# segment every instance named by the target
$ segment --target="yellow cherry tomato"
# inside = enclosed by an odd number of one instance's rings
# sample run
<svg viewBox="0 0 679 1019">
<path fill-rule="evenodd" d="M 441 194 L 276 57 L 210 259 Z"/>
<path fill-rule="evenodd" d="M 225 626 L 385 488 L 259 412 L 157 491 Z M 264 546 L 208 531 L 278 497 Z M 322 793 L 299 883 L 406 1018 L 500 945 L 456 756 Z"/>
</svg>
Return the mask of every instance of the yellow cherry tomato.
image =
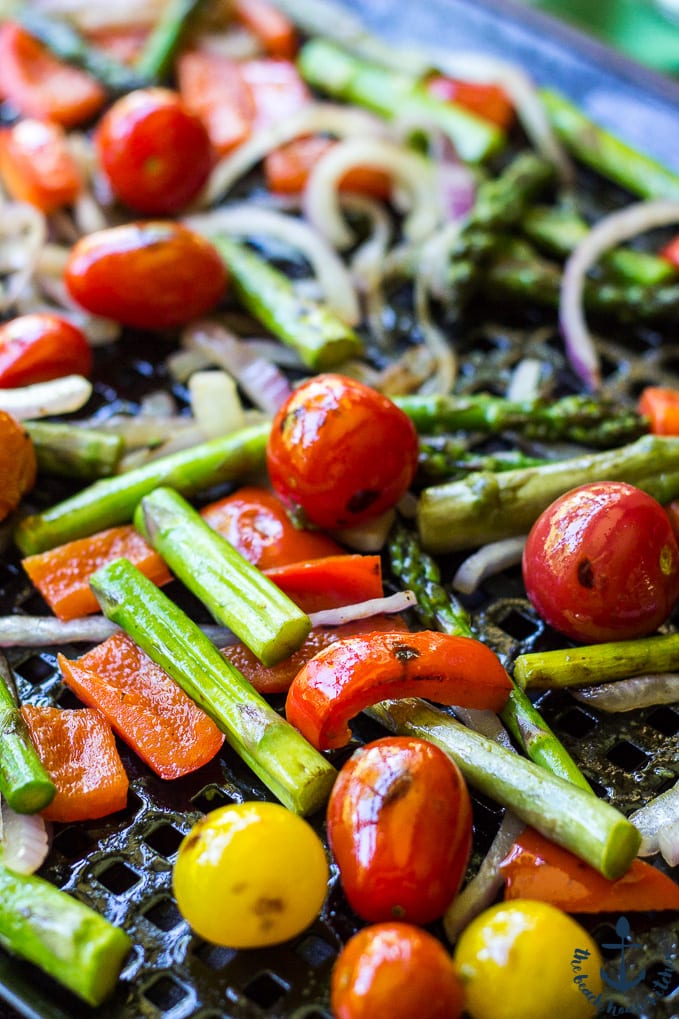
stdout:
<svg viewBox="0 0 679 1019">
<path fill-rule="evenodd" d="M 567 914 L 547 903 L 519 899 L 490 907 L 469 924 L 458 941 L 454 956 L 465 990 L 465 1008 L 473 1019 L 574 1019 L 587 1019 L 597 1013 L 596 1000 L 603 988 L 600 972 L 603 961 L 598 947 L 587 932 Z"/>
<path fill-rule="evenodd" d="M 173 887 L 179 910 L 197 934 L 211 942 L 233 948 L 253 948 L 277 944 L 296 936 L 314 920 L 321 908 L 326 894 L 329 870 L 323 843 L 308 823 L 282 806 L 268 802 L 248 802 L 219 808 L 197 823 L 181 843 L 173 874 Z"/>
</svg>

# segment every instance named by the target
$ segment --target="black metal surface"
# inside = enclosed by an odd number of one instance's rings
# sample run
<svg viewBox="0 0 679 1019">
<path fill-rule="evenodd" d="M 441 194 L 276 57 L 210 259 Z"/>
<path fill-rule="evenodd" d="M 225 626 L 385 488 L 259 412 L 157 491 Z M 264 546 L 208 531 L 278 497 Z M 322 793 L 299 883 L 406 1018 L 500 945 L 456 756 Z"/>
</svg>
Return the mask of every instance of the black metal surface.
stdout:
<svg viewBox="0 0 679 1019">
<path fill-rule="evenodd" d="M 53 849 L 41 875 L 83 899 L 129 931 L 135 945 L 114 998 L 97 1011 L 90 1010 L 31 967 L 0 953 L 0 1016 L 51 1019 L 79 1016 L 101 1019 L 218 1019 L 320 1019 L 329 1017 L 327 993 L 329 973 L 338 948 L 359 925 L 339 892 L 335 873 L 324 911 L 310 929 L 292 942 L 272 950 L 234 952 L 210 946 L 193 936 L 179 915 L 171 895 L 171 868 L 181 838 L 202 812 L 229 801 L 265 797 L 266 792 L 228 748 L 198 773 L 168 784 L 157 778 L 122 745 L 121 753 L 130 778 L 128 809 L 101 822 L 56 827 Z M 451 40 L 451 45 L 482 49 L 525 64 L 541 79 L 559 86 L 591 110 L 597 95 L 609 97 L 611 116 L 615 117 L 614 96 L 621 100 L 614 127 L 634 130 L 646 147 L 679 167 L 675 142 L 679 103 L 679 88 L 617 57 L 577 35 L 530 11 L 489 0 L 473 4 L 454 0 L 431 0 L 426 4 L 399 5 L 391 0 L 346 1 L 386 37 L 412 43 Z M 672 783 L 678 772 L 679 712 L 672 707 L 653 708 L 610 719 L 561 693 L 542 696 L 540 707 L 597 789 L 626 813 Z M 527 353 L 540 356 L 553 366 L 554 391 L 567 392 L 572 386 L 555 333 L 537 320 L 512 321 L 498 309 L 493 322 L 473 322 L 460 338 L 460 389 L 503 388 L 516 361 Z M 668 1019 L 679 1014 L 678 926 L 665 916 L 631 916 L 637 946 L 629 956 L 631 972 L 646 968 L 646 980 L 620 1000 L 621 1014 L 648 1019 Z M 603 337 L 607 391 L 631 403 L 647 382 L 679 383 L 679 348 L 653 331 Z M 552 638 L 523 597 L 519 571 L 510 571 L 495 580 L 471 607 L 491 642 L 508 658 L 548 643 Z M 102 402 L 118 395 L 134 401 L 166 379 L 153 371 L 166 349 L 135 337 L 100 355 L 98 397 Z M 13 652 L 22 699 L 71 707 L 78 703 L 60 682 L 53 652 Z M 0 563 L 0 611 L 45 612 L 44 604 L 25 581 L 16 560 Z M 475 798 L 475 858 L 485 851 L 498 824 L 499 812 L 490 802 Z M 600 945 L 614 940 L 615 916 L 584 920 Z M 56 484 L 37 493 L 41 504 L 53 503 L 66 492 Z M 378 735 L 368 722 L 358 724 L 356 740 Z M 662 994 L 655 987 L 668 964 L 674 973 Z M 629 117 L 630 104 L 646 113 L 635 127 Z M 674 116 L 674 134 L 656 126 Z M 445 567 L 448 580 L 456 564 L 454 557 Z M 82 648 L 63 649 L 74 658 Z M 322 816 L 313 820 L 322 833 Z"/>
</svg>

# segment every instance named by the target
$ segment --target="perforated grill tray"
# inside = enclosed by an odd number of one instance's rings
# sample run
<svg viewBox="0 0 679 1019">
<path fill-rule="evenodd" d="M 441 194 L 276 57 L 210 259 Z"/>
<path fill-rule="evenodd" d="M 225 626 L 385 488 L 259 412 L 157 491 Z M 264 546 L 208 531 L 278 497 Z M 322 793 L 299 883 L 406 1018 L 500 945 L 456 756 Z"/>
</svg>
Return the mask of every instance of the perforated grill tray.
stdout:
<svg viewBox="0 0 679 1019">
<path fill-rule="evenodd" d="M 183 780 L 162 782 L 122 745 L 121 753 L 130 778 L 128 809 L 101 822 L 55 827 L 53 849 L 41 875 L 87 902 L 130 933 L 135 946 L 113 999 L 93 1013 L 30 966 L 0 954 L 0 1015 L 60 1019 L 91 1014 L 99 1019 L 194 1019 L 328 1018 L 328 978 L 338 949 L 360 924 L 344 902 L 335 873 L 323 914 L 300 938 L 273 950 L 238 952 L 209 945 L 192 934 L 178 912 L 171 893 L 171 870 L 181 838 L 202 813 L 228 802 L 265 797 L 267 793 L 228 747 L 208 766 Z M 679 710 L 662 706 L 611 718 L 576 703 L 567 693 L 546 693 L 538 704 L 597 791 L 627 814 L 677 780 Z M 471 318 L 457 339 L 460 352 L 460 391 L 503 391 L 514 363 L 525 354 L 538 355 L 552 366 L 555 396 L 576 390 L 566 369 L 553 323 L 531 314 L 518 322 L 507 309 L 496 308 L 491 322 Z M 399 5 L 404 35 L 411 41 L 432 39 L 442 24 L 451 40 L 521 58 L 545 36 L 543 21 L 502 3 L 430 2 L 426 5 Z M 631 975 L 646 970 L 643 982 L 620 998 L 621 1015 L 660 1019 L 679 1015 L 677 927 L 667 916 L 631 915 L 635 947 L 626 953 Z M 518 569 L 497 577 L 469 607 L 487 639 L 509 663 L 519 653 L 560 643 L 538 619 L 524 597 Z M 647 383 L 679 384 L 679 347 L 652 330 L 641 330 L 602 337 L 607 392 L 632 405 L 641 387 Z M 103 404 L 118 400 L 134 405 L 145 392 L 167 383 L 160 366 L 168 347 L 147 337 L 134 336 L 99 354 L 96 400 Z M 61 684 L 54 649 L 39 653 L 15 650 L 11 655 L 22 700 L 74 708 L 78 702 Z M 679 114 L 679 90 L 616 60 L 586 73 L 610 90 L 615 86 L 658 115 Z M 593 47 L 550 26 L 549 59 L 536 62 L 539 73 L 572 94 L 578 92 L 577 66 L 585 67 Z M 16 559 L 0 562 L 0 612 L 46 613 L 46 608 L 26 580 Z M 492 840 L 502 812 L 489 801 L 475 796 L 475 866 Z M 387 36 L 399 31 L 394 2 L 354 4 Z M 615 917 L 581 918 L 601 946 L 616 941 Z M 55 481 L 36 492 L 34 508 L 50 505 L 69 493 L 66 485 Z M 377 737 L 381 731 L 362 719 L 356 726 L 354 743 L 334 759 L 339 765 L 360 741 Z M 615 950 L 602 949 L 613 974 L 620 964 Z M 444 563 L 445 578 L 449 580 L 458 561 Z M 75 646 L 61 649 L 74 658 L 84 650 Z M 312 819 L 323 835 L 322 817 Z"/>
</svg>

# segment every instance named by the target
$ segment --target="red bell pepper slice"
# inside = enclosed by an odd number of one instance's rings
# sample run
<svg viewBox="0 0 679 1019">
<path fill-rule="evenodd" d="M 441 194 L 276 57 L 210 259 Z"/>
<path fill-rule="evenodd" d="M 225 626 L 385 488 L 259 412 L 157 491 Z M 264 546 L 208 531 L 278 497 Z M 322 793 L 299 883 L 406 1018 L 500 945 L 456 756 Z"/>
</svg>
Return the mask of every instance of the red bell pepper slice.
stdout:
<svg viewBox="0 0 679 1019">
<path fill-rule="evenodd" d="M 66 134 L 60 125 L 27 117 L 0 133 L 0 177 L 11 197 L 18 201 L 24 201 L 49 214 L 64 206 L 72 204 L 83 189 L 83 175 L 69 148 Z"/>
<path fill-rule="evenodd" d="M 649 419 L 650 431 L 657 435 L 679 435 L 679 391 L 668 387 L 649 386 L 642 391 L 638 403 L 638 412 Z"/>
<path fill-rule="evenodd" d="M 98 711 L 87 708 L 73 710 L 25 704 L 21 710 L 40 760 L 56 786 L 57 792 L 50 804 L 40 813 L 46 820 L 72 822 L 96 819 L 125 808 L 127 802 L 128 778 L 119 755 L 111 727 Z"/>
<path fill-rule="evenodd" d="M 514 107 L 509 97 L 500 85 L 492 83 L 468 82 L 441 75 L 433 75 L 426 82 L 427 92 L 442 100 L 455 103 L 482 118 L 505 130 L 510 127 L 514 118 Z"/>
<path fill-rule="evenodd" d="M 286 15 L 267 0 L 234 0 L 234 13 L 237 20 L 255 35 L 268 55 L 290 60 L 294 60 L 298 47 L 298 38 L 294 25 Z"/>
<path fill-rule="evenodd" d="M 265 570 L 266 575 L 305 612 L 310 613 L 383 597 L 383 588 L 381 570 L 381 558 L 377 555 L 366 555 L 345 553 L 277 567 Z"/>
<path fill-rule="evenodd" d="M 312 135 L 296 139 L 271 151 L 264 159 L 264 171 L 269 190 L 284 194 L 298 194 L 304 190 L 310 175 L 317 162 L 338 142 L 319 135 Z M 392 179 L 388 173 L 376 167 L 367 165 L 351 168 L 340 180 L 338 189 L 342 192 L 349 192 L 362 194 L 386 201 L 390 198 L 392 191 Z"/>
<path fill-rule="evenodd" d="M 406 634 L 400 633 L 370 634 L 339 641 L 321 651 L 303 667 L 291 684 L 286 701 L 286 717 L 317 749 L 326 750 L 344 746 L 352 736 L 347 722 L 363 709 L 386 698 L 425 697 L 439 703 L 500 711 L 513 688 L 510 679 L 494 652 L 476 639 L 428 631 Z"/>
<path fill-rule="evenodd" d="M 188 696 L 161 667 L 155 663 L 125 633 L 116 634 L 75 661 L 59 654 L 58 661 L 65 683 L 85 703 L 99 710 L 119 736 L 163 779 L 173 779 L 189 773 L 212 760 L 223 744 L 224 736 L 211 719 Z"/>
<path fill-rule="evenodd" d="M 639 859 L 635 860 L 625 875 L 617 880 L 610 880 L 568 851 L 552 842 L 532 828 L 526 828 L 500 866 L 505 882 L 505 899 L 531 899 L 547 902 L 567 912 L 578 913 L 616 912 L 679 909 L 679 885 L 652 865 Z"/>
</svg>

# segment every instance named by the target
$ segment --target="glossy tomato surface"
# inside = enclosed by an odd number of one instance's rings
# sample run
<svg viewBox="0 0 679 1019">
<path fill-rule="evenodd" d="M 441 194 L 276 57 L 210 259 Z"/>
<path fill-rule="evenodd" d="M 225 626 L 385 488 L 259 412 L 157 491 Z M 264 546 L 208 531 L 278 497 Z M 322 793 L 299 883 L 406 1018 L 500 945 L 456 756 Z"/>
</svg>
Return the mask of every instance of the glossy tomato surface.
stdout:
<svg viewBox="0 0 679 1019">
<path fill-rule="evenodd" d="M 206 129 L 201 120 L 186 108 L 178 93 L 166 88 L 147 88 L 129 93 L 116 101 L 101 119 L 96 135 L 96 146 L 98 157 L 116 196 L 136 212 L 146 215 L 169 215 L 181 211 L 198 193 L 207 179 L 213 162 L 213 149 Z"/>
<path fill-rule="evenodd" d="M 431 934 L 411 924 L 396 922 L 386 922 L 365 928 L 349 940 L 336 960 L 331 979 L 331 1007 L 335 1019 L 414 1019 L 458 1019 L 463 1009 L 463 988 L 454 963 L 441 943 Z"/>
<path fill-rule="evenodd" d="M 470 800 L 464 779 L 456 765 L 435 745 L 414 737 L 385 737 L 358 750 L 342 768 L 332 791 L 327 810 L 327 829 L 330 846 L 339 869 L 342 886 L 354 911 L 366 921 L 402 920 L 425 925 L 441 916 L 458 891 L 469 858 L 472 834 L 472 817 Z"/>
<path fill-rule="evenodd" d="M 47 381 L 71 374 L 88 376 L 92 369 L 92 351 L 83 332 L 66 319 L 56 314 L 43 312 L 18 316 L 0 326 L 0 387 L 11 388 Z"/>
<path fill-rule="evenodd" d="M 527 593 L 540 615 L 553 627 L 577 642 L 598 642 L 639 637 L 650 634 L 667 619 L 679 595 L 679 549 L 667 515 L 659 503 L 642 491 L 626 483 L 602 481 L 578 487 L 563 495 L 544 511 L 530 530 L 523 556 L 523 574 Z"/>
<path fill-rule="evenodd" d="M 124 325 L 153 330 L 177 327 L 212 309 L 224 294 L 226 275 L 222 261 L 212 245 L 194 232 L 176 223 L 161 220 L 128 224 L 96 232 L 82 238 L 72 249 L 65 271 L 65 280 L 72 297 L 88 311 L 116 320 Z"/>
<path fill-rule="evenodd" d="M 272 484 L 279 497 L 290 507 L 301 509 L 307 520 L 319 527 L 333 529 L 356 525 L 378 516 L 396 504 L 411 484 L 417 467 L 418 439 L 411 421 L 393 402 L 366 385 L 340 375 L 327 373 L 316 376 L 296 389 L 275 416 L 267 451 L 267 464 Z"/>
</svg>

